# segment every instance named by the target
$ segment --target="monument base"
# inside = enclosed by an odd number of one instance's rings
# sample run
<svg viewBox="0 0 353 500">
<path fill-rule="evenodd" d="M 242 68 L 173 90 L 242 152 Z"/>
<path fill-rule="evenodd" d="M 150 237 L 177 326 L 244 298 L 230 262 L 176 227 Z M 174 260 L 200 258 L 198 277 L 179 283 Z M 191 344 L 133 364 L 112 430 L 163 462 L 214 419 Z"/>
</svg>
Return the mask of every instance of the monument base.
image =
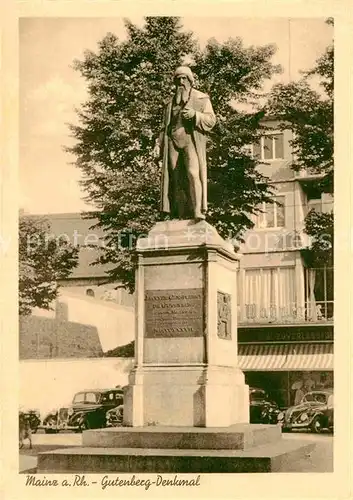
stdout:
<svg viewBox="0 0 353 500">
<path fill-rule="evenodd" d="M 232 367 L 178 366 L 145 366 L 130 373 L 129 385 L 124 396 L 124 425 L 133 427 L 152 426 L 226 427 L 239 423 L 246 423 L 249 419 L 249 392 L 244 380 L 244 373 L 240 370 Z M 218 403 L 221 402 L 221 409 Z"/>
<path fill-rule="evenodd" d="M 226 427 L 239 423 L 249 423 L 249 390 L 237 361 L 237 300 L 236 281 L 239 259 L 231 243 L 224 241 L 213 226 L 204 221 L 175 220 L 156 223 L 146 238 L 139 239 L 136 248 L 137 255 L 136 286 L 136 324 L 135 367 L 130 374 L 129 382 L 124 395 L 124 427 L 156 426 Z"/>
<path fill-rule="evenodd" d="M 233 473 L 256 472 L 286 472 L 286 466 L 302 458 L 314 448 L 315 444 L 307 441 L 287 440 L 282 438 L 280 426 L 268 425 L 241 424 L 225 428 L 174 428 L 170 427 L 126 428 L 116 428 L 86 431 L 83 434 L 83 447 L 63 449 L 38 454 L 38 473 L 170 473 Z"/>
</svg>

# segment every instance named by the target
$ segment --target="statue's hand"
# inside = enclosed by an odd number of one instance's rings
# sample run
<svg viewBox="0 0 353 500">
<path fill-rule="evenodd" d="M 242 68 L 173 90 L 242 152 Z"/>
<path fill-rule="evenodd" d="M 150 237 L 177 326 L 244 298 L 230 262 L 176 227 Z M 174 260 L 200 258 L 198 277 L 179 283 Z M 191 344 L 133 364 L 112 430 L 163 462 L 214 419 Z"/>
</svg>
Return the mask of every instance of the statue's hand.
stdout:
<svg viewBox="0 0 353 500">
<path fill-rule="evenodd" d="M 191 108 L 184 108 L 181 113 L 183 118 L 186 119 L 192 119 L 195 115 L 195 110 Z"/>
</svg>

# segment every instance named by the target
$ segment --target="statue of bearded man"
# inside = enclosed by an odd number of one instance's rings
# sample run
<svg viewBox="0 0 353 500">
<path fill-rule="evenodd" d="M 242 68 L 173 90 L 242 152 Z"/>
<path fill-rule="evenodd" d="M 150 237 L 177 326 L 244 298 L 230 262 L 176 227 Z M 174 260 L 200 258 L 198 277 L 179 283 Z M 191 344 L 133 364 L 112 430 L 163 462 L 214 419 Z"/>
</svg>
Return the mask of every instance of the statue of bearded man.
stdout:
<svg viewBox="0 0 353 500">
<path fill-rule="evenodd" d="M 160 138 L 160 149 L 162 164 L 161 212 L 169 214 L 171 218 L 200 220 L 205 218 L 207 207 L 206 135 L 215 125 L 216 119 L 209 96 L 193 88 L 194 80 L 193 74 L 189 67 L 183 66 L 176 69 L 174 76 L 175 91 L 174 95 L 167 103 L 164 114 L 163 131 Z"/>
</svg>

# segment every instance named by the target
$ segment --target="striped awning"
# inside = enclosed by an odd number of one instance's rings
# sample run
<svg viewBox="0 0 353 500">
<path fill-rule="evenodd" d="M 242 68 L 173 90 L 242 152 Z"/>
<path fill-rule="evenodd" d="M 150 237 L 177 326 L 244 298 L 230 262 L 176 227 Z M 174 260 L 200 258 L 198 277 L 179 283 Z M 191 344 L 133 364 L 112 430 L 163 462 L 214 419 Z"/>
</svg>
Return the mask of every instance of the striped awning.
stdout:
<svg viewBox="0 0 353 500">
<path fill-rule="evenodd" d="M 313 370 L 333 370 L 333 347 L 332 343 L 310 344 L 253 344 L 239 345 L 238 350 L 238 360 L 240 368 L 245 371 L 280 371 Z"/>
<path fill-rule="evenodd" d="M 247 345 L 239 345 L 238 350 L 238 361 L 241 369 L 246 371 L 259 370 L 268 371 L 281 370 L 286 360 L 286 345 L 281 345 L 275 344 L 271 345 L 267 344 L 249 344 Z"/>
<path fill-rule="evenodd" d="M 325 343 L 321 344 L 302 344 L 288 345 L 289 349 L 286 362 L 283 369 L 290 371 L 295 370 L 333 370 L 334 363 L 333 344 L 328 344 Z"/>
</svg>

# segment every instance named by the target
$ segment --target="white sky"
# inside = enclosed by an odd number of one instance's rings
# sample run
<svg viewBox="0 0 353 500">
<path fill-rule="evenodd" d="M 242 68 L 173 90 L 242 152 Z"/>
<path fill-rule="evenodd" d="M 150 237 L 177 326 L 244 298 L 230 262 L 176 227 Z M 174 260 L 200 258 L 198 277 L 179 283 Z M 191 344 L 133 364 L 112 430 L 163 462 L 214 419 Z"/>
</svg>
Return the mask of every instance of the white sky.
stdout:
<svg viewBox="0 0 353 500">
<path fill-rule="evenodd" d="M 81 59 L 85 49 L 95 50 L 98 42 L 110 30 L 122 38 L 126 37 L 122 18 L 22 18 L 20 22 L 20 203 L 22 208 L 31 213 L 49 213 L 76 212 L 89 208 L 82 200 L 83 195 L 78 184 L 80 177 L 80 170 L 70 163 L 75 159 L 63 151 L 63 146 L 70 145 L 67 123 L 76 121 L 74 108 L 85 100 L 85 83 L 78 72 L 72 70 L 71 65 L 75 58 Z M 324 18 L 306 19 L 263 18 L 257 20 L 253 18 L 204 18 L 189 17 L 182 20 L 185 28 L 192 30 L 202 46 L 211 36 L 222 42 L 230 37 L 240 36 L 246 45 L 261 45 L 273 43 L 277 46 L 277 52 L 273 59 L 273 63 L 282 65 L 284 72 L 276 77 L 276 82 L 294 80 L 299 77 L 299 71 L 310 68 L 332 40 L 333 29 L 325 24 Z M 133 22 L 142 23 L 142 18 L 130 18 Z"/>
</svg>

